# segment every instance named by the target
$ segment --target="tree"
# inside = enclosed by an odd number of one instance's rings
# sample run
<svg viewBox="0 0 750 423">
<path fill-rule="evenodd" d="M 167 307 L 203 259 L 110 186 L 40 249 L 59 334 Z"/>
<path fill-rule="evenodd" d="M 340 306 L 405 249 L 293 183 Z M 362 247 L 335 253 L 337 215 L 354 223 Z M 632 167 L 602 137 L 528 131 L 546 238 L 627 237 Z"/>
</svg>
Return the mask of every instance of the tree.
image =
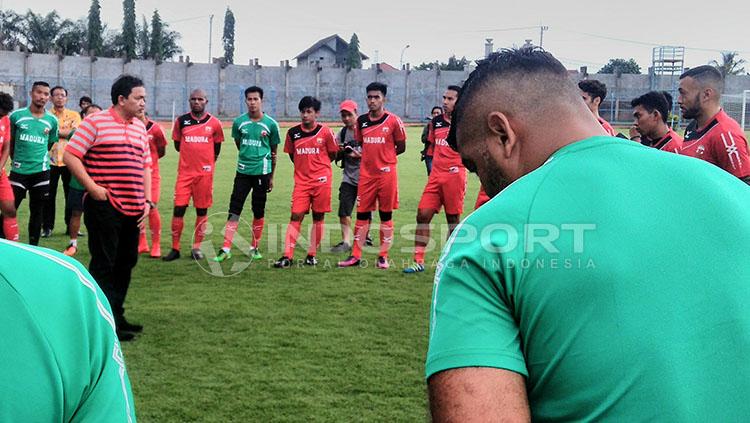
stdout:
<svg viewBox="0 0 750 423">
<path fill-rule="evenodd" d="M 149 29 L 149 23 L 144 15 L 142 18 L 142 24 L 137 28 L 138 36 L 138 44 L 137 53 L 138 57 L 145 60 L 151 58 L 150 52 L 151 36 Z"/>
<path fill-rule="evenodd" d="M 62 28 L 62 22 L 56 11 L 53 11 L 44 16 L 33 12 L 29 9 L 24 18 L 23 33 L 26 40 L 28 49 L 32 52 L 37 53 L 53 53 L 56 45 L 56 39 Z"/>
<path fill-rule="evenodd" d="M 151 42 L 149 52 L 151 57 L 158 62 L 162 62 L 164 53 L 163 50 L 164 45 L 163 34 L 164 28 L 158 10 L 154 10 L 151 22 Z"/>
<path fill-rule="evenodd" d="M 0 48 L 7 50 L 13 50 L 17 47 L 22 48 L 26 48 L 24 33 L 25 33 L 24 22 L 24 17 L 12 10 L 7 9 L 5 10 L 0 10 L 0 28 L 2 29 L 0 32 Z"/>
<path fill-rule="evenodd" d="M 438 63 L 439 69 L 443 71 L 463 71 L 467 65 L 471 62 L 464 56 L 459 60 L 455 55 L 451 55 L 449 58 L 447 63 L 439 62 L 435 62 L 431 63 L 424 62 L 414 68 L 417 70 L 434 70 L 436 63 Z"/>
<path fill-rule="evenodd" d="M 600 74 L 641 74 L 641 70 L 639 65 L 637 63 L 633 58 L 628 59 L 618 58 L 610 59 L 608 63 L 601 68 L 598 72 Z"/>
<path fill-rule="evenodd" d="M 63 21 L 55 43 L 61 55 L 78 55 L 85 54 L 87 50 L 87 23 L 82 17 L 81 19 L 74 21 L 67 20 Z"/>
<path fill-rule="evenodd" d="M 746 60 L 739 57 L 737 52 L 726 51 L 721 53 L 721 63 L 715 60 L 714 60 L 709 63 L 718 69 L 724 79 L 725 78 L 730 75 L 738 75 L 742 74 L 746 71 L 742 65 L 746 63 Z"/>
<path fill-rule="evenodd" d="M 124 42 L 122 33 L 120 31 L 108 29 L 107 30 L 106 25 L 103 29 L 103 42 L 101 55 L 104 57 L 121 57 L 124 52 Z"/>
<path fill-rule="evenodd" d="M 136 18 L 135 11 L 135 0 L 123 0 L 123 8 L 124 14 L 122 30 L 123 50 L 126 58 L 131 59 L 136 58 L 137 38 Z"/>
<path fill-rule="evenodd" d="M 224 49 L 224 60 L 226 64 L 234 64 L 234 52 L 235 48 L 234 44 L 235 36 L 235 18 L 233 13 L 229 7 L 227 7 L 224 19 L 224 27 L 222 40 Z"/>
<path fill-rule="evenodd" d="M 347 63 L 347 67 L 351 69 L 362 69 L 362 59 L 360 51 L 359 40 L 357 34 L 353 33 L 349 43 L 348 50 Z"/>
<path fill-rule="evenodd" d="M 161 57 L 156 59 L 162 61 L 172 59 L 176 55 L 183 52 L 183 50 L 179 45 L 179 41 L 181 36 L 178 32 L 174 31 L 168 29 L 168 24 L 163 22 L 162 24 L 163 28 Z"/>
<path fill-rule="evenodd" d="M 100 8 L 99 0 L 92 0 L 88 14 L 88 23 L 86 35 L 87 43 L 87 49 L 95 55 L 101 55 L 103 44 L 103 29 L 100 14 L 101 6 Z"/>
</svg>

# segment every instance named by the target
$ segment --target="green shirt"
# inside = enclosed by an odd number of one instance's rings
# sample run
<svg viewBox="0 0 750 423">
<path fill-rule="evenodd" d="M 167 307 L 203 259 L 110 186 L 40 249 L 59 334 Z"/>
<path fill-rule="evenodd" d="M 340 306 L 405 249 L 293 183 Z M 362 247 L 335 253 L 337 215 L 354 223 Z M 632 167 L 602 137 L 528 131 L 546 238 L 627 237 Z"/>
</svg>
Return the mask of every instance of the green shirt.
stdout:
<svg viewBox="0 0 750 423">
<path fill-rule="evenodd" d="M 48 149 L 58 141 L 58 122 L 56 117 L 48 111 L 40 118 L 34 117 L 28 107 L 14 111 L 10 116 L 11 128 L 14 146 L 13 147 L 12 172 L 20 174 L 32 174 L 50 170 Z"/>
<path fill-rule="evenodd" d="M 525 376 L 533 420 L 596 421 L 743 421 L 750 415 L 750 264 L 750 187 L 719 168 L 696 159 L 649 149 L 631 141 L 596 136 L 561 148 L 541 167 L 513 183 L 491 201 L 467 217 L 450 237 L 436 271 L 426 372 L 428 376 L 446 369 L 475 366 L 507 369 Z"/>
<path fill-rule="evenodd" d="M 0 350 L 0 421 L 31 422 L 136 422 L 131 389 L 108 301 L 86 269 L 75 260 L 53 251 L 1 240 L 0 245 L 0 325 L 2 332 Z"/>
<path fill-rule="evenodd" d="M 271 147 L 278 145 L 280 142 L 280 132 L 278 124 L 274 119 L 264 113 L 262 119 L 256 122 L 251 119 L 247 113 L 235 119 L 233 123 L 232 132 L 232 136 L 235 142 L 239 143 L 239 152 L 237 172 L 248 175 L 265 175 L 271 173 L 272 169 L 271 152 Z"/>
</svg>

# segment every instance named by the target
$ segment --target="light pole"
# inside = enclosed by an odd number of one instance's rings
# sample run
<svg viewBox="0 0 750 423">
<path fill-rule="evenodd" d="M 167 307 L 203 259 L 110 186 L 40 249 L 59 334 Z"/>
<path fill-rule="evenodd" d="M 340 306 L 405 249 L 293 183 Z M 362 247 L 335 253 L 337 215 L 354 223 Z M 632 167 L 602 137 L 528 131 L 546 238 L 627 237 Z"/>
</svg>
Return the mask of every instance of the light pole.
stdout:
<svg viewBox="0 0 750 423">
<path fill-rule="evenodd" d="M 411 46 L 408 44 L 406 45 L 405 45 L 401 52 L 400 59 L 400 69 L 403 69 L 403 60 L 405 51 Z"/>
<path fill-rule="evenodd" d="M 208 55 L 208 64 L 212 63 L 212 32 L 213 20 L 214 16 L 212 13 L 209 17 L 209 34 Z"/>
</svg>

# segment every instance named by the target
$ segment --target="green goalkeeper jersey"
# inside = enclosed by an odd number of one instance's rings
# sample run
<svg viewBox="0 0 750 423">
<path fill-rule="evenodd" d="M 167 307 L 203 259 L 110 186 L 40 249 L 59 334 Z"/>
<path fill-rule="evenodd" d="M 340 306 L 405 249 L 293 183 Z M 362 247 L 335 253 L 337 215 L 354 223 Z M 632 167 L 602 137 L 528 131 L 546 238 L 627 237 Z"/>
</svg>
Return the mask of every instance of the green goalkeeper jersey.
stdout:
<svg viewBox="0 0 750 423">
<path fill-rule="evenodd" d="M 49 148 L 58 141 L 58 122 L 56 117 L 49 112 L 45 112 L 42 117 L 34 117 L 28 107 L 14 111 L 10 116 L 11 130 L 13 142 L 12 172 L 20 174 L 32 174 L 50 170 Z"/>
<path fill-rule="evenodd" d="M 280 143 L 280 132 L 278 123 L 272 118 L 264 113 L 262 118 L 258 121 L 252 120 L 247 113 L 233 120 L 232 137 L 239 145 L 239 152 L 237 172 L 247 175 L 265 175 L 272 172 L 272 148 Z"/>
</svg>

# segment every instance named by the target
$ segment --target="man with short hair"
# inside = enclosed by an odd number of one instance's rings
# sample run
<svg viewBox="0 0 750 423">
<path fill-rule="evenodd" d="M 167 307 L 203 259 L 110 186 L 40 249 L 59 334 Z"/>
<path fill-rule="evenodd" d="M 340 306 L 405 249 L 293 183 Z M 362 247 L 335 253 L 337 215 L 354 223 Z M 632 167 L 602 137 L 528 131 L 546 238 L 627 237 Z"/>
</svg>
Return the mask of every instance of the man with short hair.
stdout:
<svg viewBox="0 0 750 423">
<path fill-rule="evenodd" d="M 362 149 L 356 141 L 355 135 L 357 116 L 357 102 L 348 99 L 342 102 L 339 107 L 341 119 L 344 126 L 335 137 L 339 147 L 338 157 L 341 161 L 342 173 L 342 179 L 339 189 L 339 204 L 338 213 L 343 240 L 330 249 L 332 253 L 339 253 L 349 251 L 352 245 L 351 216 L 356 202 Z"/>
<path fill-rule="evenodd" d="M 146 93 L 142 80 L 130 75 L 122 75 L 112 84 L 111 93 L 112 107 L 106 111 L 94 114 L 86 118 L 75 132 L 65 149 L 64 161 L 73 175 L 85 188 L 88 194 L 84 201 L 84 220 L 89 232 L 89 249 L 91 257 L 89 270 L 109 300 L 114 316 L 118 338 L 122 341 L 129 341 L 144 327 L 126 321 L 124 304 L 131 278 L 132 270 L 138 259 L 138 243 L 140 228 L 148 217 L 151 206 L 151 160 L 145 125 L 137 118 L 144 113 Z"/>
<path fill-rule="evenodd" d="M 464 219 L 448 241 L 436 270 L 426 368 L 434 422 L 475 421 L 742 421 L 750 414 L 750 331 L 750 283 L 750 262 L 744 253 L 750 242 L 750 188 L 712 165 L 608 136 L 583 102 L 565 67 L 550 54 L 536 47 L 498 51 L 482 61 L 466 80 L 453 113 L 450 142 L 457 147 L 468 170 L 476 171 L 489 195 L 494 196 L 506 182 L 512 182 L 496 197 Z"/>
<path fill-rule="evenodd" d="M 678 102 L 684 119 L 694 119 L 685 130 L 684 144 L 680 150 L 680 154 L 702 159 L 719 167 L 750 184 L 750 158 L 747 141 L 744 132 L 737 122 L 725 113 L 720 104 L 724 83 L 721 73 L 713 66 L 705 65 L 687 70 L 680 77 Z"/>
<path fill-rule="evenodd" d="M 264 225 L 265 207 L 267 196 L 273 189 L 273 180 L 276 164 L 276 151 L 281 138 L 278 123 L 263 111 L 263 88 L 252 86 L 246 89 L 244 94 L 248 112 L 235 119 L 232 128 L 232 136 L 239 151 L 237 169 L 230 201 L 223 246 L 213 261 L 222 262 L 231 257 L 231 248 L 245 201 L 252 191 L 251 201 L 253 215 L 252 230 L 252 243 L 249 253 L 253 260 L 263 259 L 259 247 Z"/>
<path fill-rule="evenodd" d="M 324 214 L 331 211 L 332 170 L 331 163 L 339 149 L 332 130 L 325 125 L 317 122 L 321 106 L 320 100 L 307 95 L 300 100 L 298 107 L 301 117 L 301 123 L 289 129 L 286 137 L 284 150 L 289 156 L 294 166 L 294 186 L 293 190 L 290 222 L 286 231 L 284 246 L 284 254 L 273 266 L 277 268 L 287 268 L 291 266 L 294 255 L 294 251 L 304 216 L 311 211 L 313 222 L 311 226 L 307 256 L 304 261 L 304 265 L 313 266 L 319 264 L 316 255 L 324 234 Z"/>
<path fill-rule="evenodd" d="M 389 269 L 388 252 L 393 242 L 394 230 L 392 214 L 398 207 L 398 193 L 397 156 L 406 151 L 406 134 L 401 118 L 385 110 L 387 87 L 384 83 L 374 82 L 366 86 L 367 100 L 369 112 L 359 117 L 357 121 L 356 132 L 357 141 L 362 145 L 362 153 L 358 191 L 357 221 L 355 225 L 352 253 L 347 259 L 338 263 L 339 267 L 359 266 L 361 260 L 362 248 L 369 230 L 371 214 L 377 207 L 380 217 L 380 250 L 376 265 L 378 269 Z"/>
<path fill-rule="evenodd" d="M 423 150 L 420 152 L 421 158 L 425 163 L 428 177 L 432 171 L 432 167 L 434 155 L 434 150 L 435 146 L 429 142 L 429 130 L 432 119 L 442 114 L 444 109 L 440 106 L 434 106 L 431 110 L 429 120 L 431 121 L 426 125 L 424 127 L 421 135 L 421 139 L 424 146 Z"/>
<path fill-rule="evenodd" d="M 6 164 L 8 160 L 10 152 L 10 139 L 11 141 L 9 113 L 13 110 L 13 98 L 8 94 L 0 91 L 0 208 L 2 223 L 1 228 L 5 239 L 14 241 L 18 241 L 19 236 L 14 195 L 9 179 L 5 171 Z"/>
<path fill-rule="evenodd" d="M 82 96 L 79 100 L 80 115 L 82 119 L 83 118 L 85 117 L 86 111 L 89 106 L 93 104 L 93 100 L 88 96 Z"/>
<path fill-rule="evenodd" d="M 44 109 L 50 96 L 49 84 L 43 81 L 38 81 L 33 83 L 31 91 L 31 104 L 27 107 L 15 110 L 9 117 L 11 134 L 10 156 L 12 160 L 9 178 L 14 194 L 16 211 L 28 192 L 29 196 L 29 221 L 28 225 L 29 241 L 30 245 L 38 245 L 42 226 L 44 204 L 49 192 L 50 170 L 48 149 L 58 141 L 58 122 L 56 117 Z"/>
<path fill-rule="evenodd" d="M 174 199 L 174 210 L 172 222 L 172 249 L 162 260 L 173 261 L 180 257 L 180 244 L 184 223 L 184 218 L 191 196 L 196 210 L 196 217 L 191 256 L 195 261 L 205 258 L 200 246 L 205 236 L 205 228 L 208 218 L 208 209 L 212 206 L 213 177 L 215 170 L 215 162 L 219 155 L 224 137 L 221 122 L 206 111 L 208 100 L 204 90 L 199 88 L 191 92 L 189 103 L 191 111 L 177 118 L 173 124 L 172 139 L 180 157 Z"/>
<path fill-rule="evenodd" d="M 462 163 L 460 155 L 449 146 L 446 140 L 451 126 L 451 115 L 461 87 L 449 85 L 443 95 L 443 113 L 433 118 L 429 125 L 428 137 L 430 145 L 434 147 L 434 158 L 432 164 L 432 169 L 418 206 L 413 263 L 402 271 L 407 274 L 419 273 L 425 271 L 424 262 L 425 250 L 430 238 L 430 224 L 433 217 L 444 207 L 449 235 L 458 223 L 462 212 L 467 182 L 467 175 L 466 170 Z"/>
<path fill-rule="evenodd" d="M 50 150 L 50 173 L 49 194 L 44 205 L 43 218 L 42 237 L 49 237 L 54 229 L 56 209 L 56 197 L 59 179 L 61 178 L 65 200 L 68 196 L 71 176 L 63 161 L 63 155 L 65 147 L 71 135 L 82 121 L 79 113 L 65 107 L 68 99 L 68 90 L 61 86 L 55 86 L 50 90 L 53 107 L 50 111 L 58 120 L 58 129 L 59 139 Z M 64 219 L 66 226 L 66 234 L 71 215 L 65 210 Z"/>
<path fill-rule="evenodd" d="M 661 150 L 676 153 L 682 148 L 683 142 L 682 138 L 670 128 L 667 122 L 672 99 L 668 92 L 651 91 L 630 101 L 633 111 L 634 123 L 631 132 L 631 140 L 640 142 L 645 145 Z"/>
<path fill-rule="evenodd" d="M 600 116 L 599 109 L 607 94 L 607 89 L 605 84 L 597 80 L 581 80 L 578 84 L 583 99 L 589 109 L 594 115 L 609 135 L 613 136 L 617 135 L 614 129 L 605 119 Z"/>
</svg>

